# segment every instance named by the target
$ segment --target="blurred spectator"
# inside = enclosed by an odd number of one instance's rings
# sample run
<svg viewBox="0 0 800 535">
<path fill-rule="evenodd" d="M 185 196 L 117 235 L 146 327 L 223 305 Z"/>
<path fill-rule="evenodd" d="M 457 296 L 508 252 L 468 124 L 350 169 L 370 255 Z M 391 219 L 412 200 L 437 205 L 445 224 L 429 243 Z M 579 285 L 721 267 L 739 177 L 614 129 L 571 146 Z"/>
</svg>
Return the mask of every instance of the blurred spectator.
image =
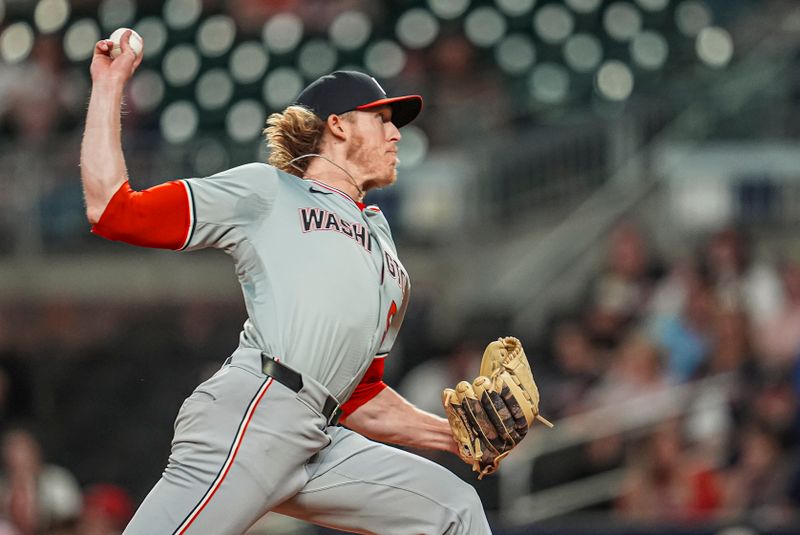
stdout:
<svg viewBox="0 0 800 535">
<path fill-rule="evenodd" d="M 714 341 L 715 320 L 718 310 L 713 290 L 698 272 L 689 279 L 689 285 L 686 300 L 680 313 L 669 317 L 660 318 L 651 326 L 655 339 L 666 355 L 668 373 L 673 380 L 683 382 L 696 377 L 706 364 L 710 356 Z"/>
<path fill-rule="evenodd" d="M 782 308 L 761 324 L 757 333 L 760 358 L 761 363 L 773 368 L 786 369 L 792 367 L 800 357 L 800 263 L 796 262 L 784 264 L 781 274 L 785 298 Z"/>
<path fill-rule="evenodd" d="M 654 394 L 666 390 L 668 384 L 658 347 L 642 333 L 632 332 L 612 355 L 610 366 L 600 381 L 585 398 L 585 405 L 587 409 L 617 405 L 621 407 L 632 399 L 640 396 Z M 659 410 L 653 403 L 645 407 L 640 410 Z"/>
<path fill-rule="evenodd" d="M 721 306 L 732 309 L 743 308 L 756 327 L 768 320 L 781 309 L 783 294 L 778 276 L 768 263 L 752 261 L 749 244 L 740 232 L 732 228 L 726 228 L 712 236 L 704 253 L 707 266 L 717 298 Z"/>
<path fill-rule="evenodd" d="M 132 517 L 134 512 L 134 504 L 131 498 L 123 488 L 112 484 L 97 484 L 86 490 L 83 503 L 83 508 L 78 527 L 78 534 L 83 535 L 120 535 Z"/>
<path fill-rule="evenodd" d="M 748 317 L 740 310 L 723 309 L 719 310 L 715 320 L 714 337 L 714 344 L 709 363 L 709 373 L 712 374 L 735 371 L 752 362 L 753 358 L 752 345 L 750 339 L 751 332 Z"/>
<path fill-rule="evenodd" d="M 634 449 L 627 474 L 622 485 L 622 493 L 617 505 L 618 512 L 623 516 L 631 519 L 674 523 L 707 519 L 714 515 L 722 500 L 722 488 L 719 474 L 714 470 L 710 462 L 688 449 L 684 443 L 679 422 L 675 420 L 664 423 L 649 437 L 641 448 Z"/>
<path fill-rule="evenodd" d="M 697 284 L 698 277 L 707 277 L 702 269 L 702 265 L 698 267 L 695 259 L 690 257 L 673 260 L 673 264 L 669 271 L 657 281 L 650 300 L 646 306 L 647 322 L 657 322 L 661 319 L 678 315 L 684 308 L 690 289 Z"/>
<path fill-rule="evenodd" d="M 81 496 L 80 489 L 73 475 L 63 467 L 43 463 L 40 444 L 31 433 L 22 429 L 14 429 L 5 433 L 2 442 L 2 478 L 0 478 L 0 513 L 7 517 L 23 535 L 37 534 L 49 530 L 59 529 L 72 524 L 78 517 L 81 507 Z"/>
<path fill-rule="evenodd" d="M 547 385 L 548 394 L 542 401 L 543 405 L 542 409 L 552 413 L 554 417 L 564 417 L 577 413 L 582 407 L 584 398 L 590 389 L 598 380 L 604 370 L 598 351 L 593 345 L 586 330 L 578 321 L 566 320 L 558 324 L 553 335 L 552 348 L 556 373 L 546 378 L 542 383 Z"/>
<path fill-rule="evenodd" d="M 782 447 L 789 448 L 797 443 L 798 435 L 798 398 L 793 386 L 791 377 L 783 371 L 770 370 L 761 372 L 762 377 L 754 386 L 750 402 L 752 406 L 748 415 L 764 426 L 780 441 Z"/>
<path fill-rule="evenodd" d="M 647 248 L 644 236 L 639 228 L 630 222 L 623 222 L 616 226 L 611 233 L 607 255 L 607 264 L 603 272 L 592 282 L 587 299 L 588 313 L 587 322 L 593 338 L 607 347 L 612 347 L 618 343 L 624 335 L 626 329 L 638 319 L 645 309 L 661 270 L 653 261 Z"/>
<path fill-rule="evenodd" d="M 730 440 L 730 435 L 734 427 L 737 410 L 750 411 L 754 390 L 744 376 L 743 370 L 752 370 L 755 362 L 749 337 L 750 332 L 748 319 L 742 311 L 722 309 L 718 313 L 714 322 L 714 341 L 710 357 L 702 373 L 713 377 L 725 373 L 721 381 L 713 381 L 693 390 L 690 413 L 686 423 L 686 432 L 689 439 L 700 444 L 702 451 L 710 458 L 721 464 L 727 457 Z M 742 405 L 736 407 L 740 400 Z"/>
<path fill-rule="evenodd" d="M 724 508 L 727 515 L 738 516 L 748 511 L 762 513 L 773 517 L 787 517 L 789 510 L 788 488 L 794 464 L 784 454 L 778 436 L 764 425 L 750 424 L 741 431 L 738 447 L 738 456 L 735 463 L 727 472 L 725 479 Z"/>
</svg>

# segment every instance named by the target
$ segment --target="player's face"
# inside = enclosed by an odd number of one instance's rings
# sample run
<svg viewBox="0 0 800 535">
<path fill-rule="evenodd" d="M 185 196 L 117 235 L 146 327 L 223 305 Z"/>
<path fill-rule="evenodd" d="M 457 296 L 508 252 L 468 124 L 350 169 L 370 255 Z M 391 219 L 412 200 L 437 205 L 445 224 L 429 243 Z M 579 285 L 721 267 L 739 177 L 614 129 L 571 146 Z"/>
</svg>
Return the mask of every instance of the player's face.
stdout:
<svg viewBox="0 0 800 535">
<path fill-rule="evenodd" d="M 365 180 L 363 186 L 365 190 L 389 186 L 395 182 L 397 174 L 396 169 L 398 163 L 397 152 L 397 143 L 401 137 L 398 129 L 391 121 L 391 108 L 387 106 L 351 113 L 353 127 L 348 150 L 348 160 Z"/>
</svg>

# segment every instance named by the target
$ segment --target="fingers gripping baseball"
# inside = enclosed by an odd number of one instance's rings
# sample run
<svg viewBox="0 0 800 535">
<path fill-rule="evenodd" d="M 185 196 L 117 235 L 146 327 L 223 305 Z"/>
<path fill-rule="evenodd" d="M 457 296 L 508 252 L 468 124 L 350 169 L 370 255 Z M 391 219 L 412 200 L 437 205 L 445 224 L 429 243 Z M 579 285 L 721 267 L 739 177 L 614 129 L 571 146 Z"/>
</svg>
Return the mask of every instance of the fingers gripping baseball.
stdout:
<svg viewBox="0 0 800 535">
<path fill-rule="evenodd" d="M 124 32 L 115 31 L 111 38 L 98 41 L 95 47 L 90 70 L 93 83 L 110 82 L 124 85 L 131 77 L 143 60 L 142 38 L 127 28 Z M 137 46 L 132 45 L 133 41 Z"/>
</svg>

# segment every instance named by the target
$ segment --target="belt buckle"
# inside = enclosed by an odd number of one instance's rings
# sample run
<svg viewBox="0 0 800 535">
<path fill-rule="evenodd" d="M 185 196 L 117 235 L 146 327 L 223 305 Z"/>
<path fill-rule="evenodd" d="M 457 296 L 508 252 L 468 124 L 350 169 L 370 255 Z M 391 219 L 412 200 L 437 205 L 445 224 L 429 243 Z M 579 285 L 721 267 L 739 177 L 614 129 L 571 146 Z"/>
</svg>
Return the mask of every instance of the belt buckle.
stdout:
<svg viewBox="0 0 800 535">
<path fill-rule="evenodd" d="M 327 422 L 326 422 L 329 427 L 335 425 L 339 422 L 339 418 L 342 414 L 342 406 L 336 401 L 336 408 L 331 411 L 331 415 L 328 418 Z M 334 399 L 332 395 L 327 399 Z"/>
<path fill-rule="evenodd" d="M 340 417 L 341 417 L 342 411 L 341 406 L 337 403 L 335 410 L 332 411 L 331 415 L 328 419 L 327 424 L 329 426 L 333 426 L 337 425 Z"/>
</svg>

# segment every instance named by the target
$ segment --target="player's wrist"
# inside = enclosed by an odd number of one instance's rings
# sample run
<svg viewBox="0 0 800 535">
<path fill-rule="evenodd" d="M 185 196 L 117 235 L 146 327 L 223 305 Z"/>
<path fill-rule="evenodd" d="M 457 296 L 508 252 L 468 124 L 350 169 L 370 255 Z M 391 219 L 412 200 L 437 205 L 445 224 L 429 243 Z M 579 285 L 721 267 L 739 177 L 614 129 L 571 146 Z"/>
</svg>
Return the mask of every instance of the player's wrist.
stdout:
<svg viewBox="0 0 800 535">
<path fill-rule="evenodd" d="M 92 81 L 92 95 L 115 96 L 121 96 L 123 92 L 126 80 L 118 77 L 106 76 Z"/>
</svg>

